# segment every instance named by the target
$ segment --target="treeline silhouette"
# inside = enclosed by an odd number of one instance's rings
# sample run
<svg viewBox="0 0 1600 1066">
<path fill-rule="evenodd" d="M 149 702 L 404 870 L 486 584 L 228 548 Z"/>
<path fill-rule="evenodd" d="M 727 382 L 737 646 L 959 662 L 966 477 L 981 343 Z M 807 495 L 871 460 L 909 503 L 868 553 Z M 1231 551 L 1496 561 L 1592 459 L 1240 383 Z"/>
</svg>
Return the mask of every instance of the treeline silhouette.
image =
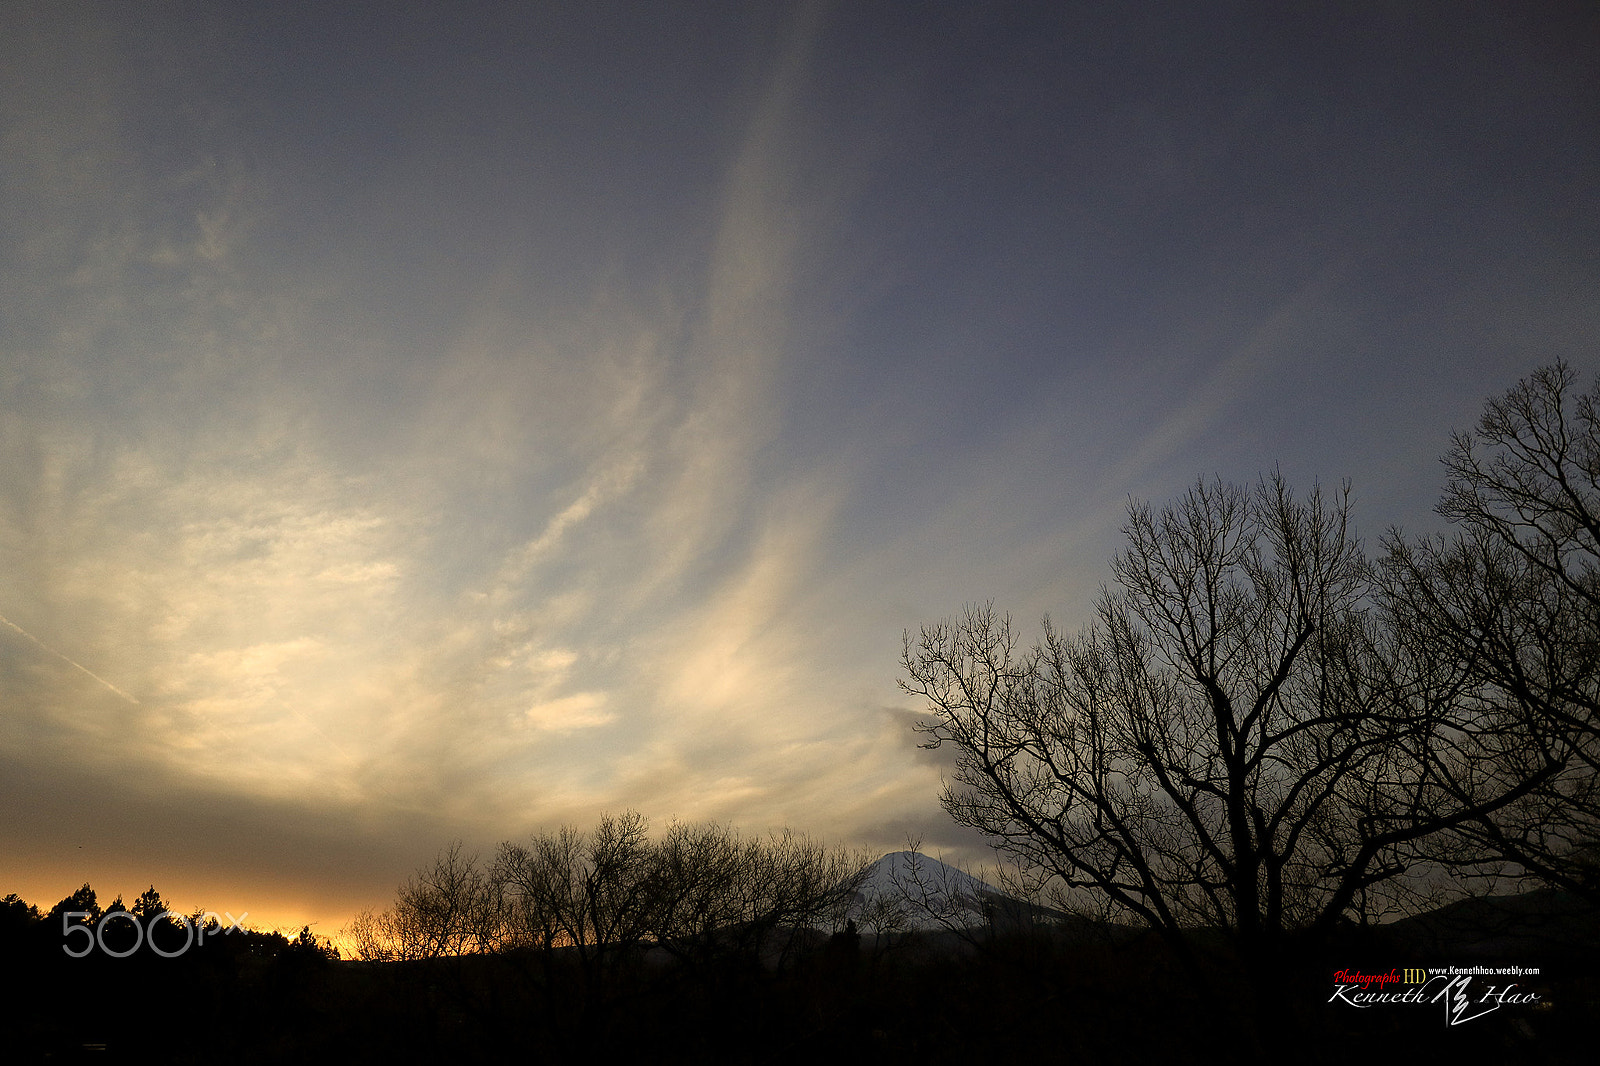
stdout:
<svg viewBox="0 0 1600 1066">
<path fill-rule="evenodd" d="M 617 958 L 649 943 L 689 967 L 708 966 L 726 955 L 759 958 L 789 950 L 786 930 L 841 928 L 871 859 L 865 852 L 829 847 L 791 830 L 763 837 L 743 837 L 733 828 L 716 824 L 675 824 L 655 840 L 643 815 L 632 811 L 619 816 L 604 815 L 592 832 L 569 826 L 534 836 L 526 843 L 503 842 L 492 863 L 482 865 L 455 844 L 402 888 L 394 907 L 380 914 L 360 914 L 349 930 L 358 957 L 370 961 L 407 960 L 523 950 L 548 958 L 556 951 L 567 949 L 587 981 Z"/>
<path fill-rule="evenodd" d="M 87 883 L 44 912 L 12 893 L 0 901 L 0 1000 L 4 1007 L 0 1038 L 10 1062 L 72 1061 L 89 1054 L 95 1061 L 202 1062 L 248 1050 L 247 1060 L 268 1061 L 275 1047 L 285 1053 L 297 1044 L 283 1025 L 286 1016 L 313 1027 L 322 1010 L 317 995 L 327 967 L 340 953 L 306 926 L 295 936 L 244 927 L 206 911 L 174 915 L 153 885 L 127 907 L 120 896 L 103 909 L 93 888 Z"/>
<path fill-rule="evenodd" d="M 0 902 L 0 958 L 4 958 L 4 1042 L 7 1062 L 269 1063 L 309 1059 L 358 1063 L 536 1061 L 972 1063 L 1002 1058 L 1249 1061 L 1258 1050 L 1248 1037 L 1259 1023 L 1250 975 L 1220 939 L 1196 929 L 1203 979 L 1158 936 L 1135 928 L 1039 912 L 1031 920 L 914 930 L 854 920 L 870 912 L 856 855 L 788 835 L 748 839 L 723 826 L 675 826 L 652 840 L 639 817 L 625 814 L 586 832 L 568 828 L 503 848 L 483 865 L 454 845 L 402 887 L 392 909 L 360 918 L 348 932 L 364 958 L 346 959 L 306 928 L 297 936 L 226 928 L 200 913 L 187 917 L 208 934 L 191 940 L 152 888 L 130 908 L 100 910 L 88 885 L 43 913 L 13 895 Z M 1391 1055 L 1459 1055 L 1463 1061 L 1588 1062 L 1595 936 L 1540 953 L 1538 987 L 1557 1009 L 1500 1013 L 1451 1029 L 1442 1010 L 1356 1010 L 1328 1004 L 1329 976 L 1338 968 L 1382 972 L 1451 950 L 1450 961 L 1530 963 L 1522 945 L 1459 950 L 1476 931 L 1445 916 L 1425 930 L 1347 926 L 1301 948 L 1272 978 L 1282 986 L 1280 1027 L 1297 1062 L 1342 1062 L 1353 1048 L 1381 1045 Z M 81 929 L 93 926 L 98 937 L 92 952 Z M 906 890 L 913 906 L 928 885 Z"/>
</svg>

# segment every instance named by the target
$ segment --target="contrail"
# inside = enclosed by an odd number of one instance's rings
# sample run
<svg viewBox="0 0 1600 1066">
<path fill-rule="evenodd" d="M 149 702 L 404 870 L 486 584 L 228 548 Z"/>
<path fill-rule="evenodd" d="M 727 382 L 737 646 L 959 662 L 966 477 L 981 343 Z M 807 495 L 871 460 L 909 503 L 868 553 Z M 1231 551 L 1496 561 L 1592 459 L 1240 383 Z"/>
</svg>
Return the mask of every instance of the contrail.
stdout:
<svg viewBox="0 0 1600 1066">
<path fill-rule="evenodd" d="M 21 635 L 43 650 L 63 660 L 122 698 L 135 705 L 139 705 L 140 701 L 72 659 L 44 643 L 30 633 L 0 614 L 0 622 Z"/>
</svg>

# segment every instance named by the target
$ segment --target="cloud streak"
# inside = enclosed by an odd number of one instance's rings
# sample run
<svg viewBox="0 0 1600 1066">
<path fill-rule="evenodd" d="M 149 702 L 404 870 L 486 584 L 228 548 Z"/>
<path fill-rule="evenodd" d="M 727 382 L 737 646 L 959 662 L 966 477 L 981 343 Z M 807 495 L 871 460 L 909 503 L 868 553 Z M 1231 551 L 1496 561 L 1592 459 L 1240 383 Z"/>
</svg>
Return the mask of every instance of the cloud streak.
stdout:
<svg viewBox="0 0 1600 1066">
<path fill-rule="evenodd" d="M 137 706 L 140 701 L 79 663 L 46 644 L 1 614 L 0 622 L 25 638 L 44 651 L 67 663 L 126 701 Z"/>
</svg>

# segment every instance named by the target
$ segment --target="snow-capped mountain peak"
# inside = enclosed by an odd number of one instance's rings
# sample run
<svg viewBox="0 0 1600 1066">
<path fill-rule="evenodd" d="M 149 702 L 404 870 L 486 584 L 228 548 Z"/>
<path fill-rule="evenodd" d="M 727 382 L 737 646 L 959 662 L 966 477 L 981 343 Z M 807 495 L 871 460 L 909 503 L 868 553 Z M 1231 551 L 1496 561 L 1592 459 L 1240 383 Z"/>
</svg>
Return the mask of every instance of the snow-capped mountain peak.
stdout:
<svg viewBox="0 0 1600 1066">
<path fill-rule="evenodd" d="M 939 860 L 913 851 L 902 851 L 884 855 L 869 867 L 849 916 L 864 930 L 883 932 L 916 929 L 961 928 L 987 924 L 993 903 L 1005 897 L 989 884 Z"/>
</svg>

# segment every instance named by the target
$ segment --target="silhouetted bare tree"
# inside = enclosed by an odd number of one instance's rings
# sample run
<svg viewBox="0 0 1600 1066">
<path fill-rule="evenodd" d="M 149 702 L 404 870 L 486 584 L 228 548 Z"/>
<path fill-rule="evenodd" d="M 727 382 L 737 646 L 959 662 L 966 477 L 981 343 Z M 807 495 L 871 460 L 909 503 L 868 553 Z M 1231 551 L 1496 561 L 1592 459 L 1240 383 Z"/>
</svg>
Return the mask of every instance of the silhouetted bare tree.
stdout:
<svg viewBox="0 0 1600 1066">
<path fill-rule="evenodd" d="M 1349 523 L 1348 491 L 1331 500 L 1316 489 L 1302 502 L 1275 476 L 1253 489 L 1204 481 L 1167 508 L 1130 505 L 1126 550 L 1112 562 L 1117 586 L 1101 594 L 1095 623 L 1075 638 L 1061 634 L 1046 619 L 1043 643 L 1023 652 L 1011 622 L 986 606 L 905 639 L 903 688 L 928 701 L 930 746 L 954 745 L 958 763 L 942 802 L 955 821 L 987 834 L 1003 851 L 1109 903 L 1111 915 L 1147 923 L 1189 958 L 1188 928 L 1224 929 L 1246 959 L 1272 952 L 1291 930 L 1325 932 L 1405 871 L 1415 842 L 1513 801 L 1554 769 L 1542 764 L 1511 784 L 1485 778 L 1474 719 L 1458 715 L 1457 692 L 1423 668 L 1366 613 L 1372 575 Z"/>
<path fill-rule="evenodd" d="M 1385 605 L 1407 638 L 1461 675 L 1463 698 L 1506 726 L 1496 770 L 1503 782 L 1514 781 L 1538 764 L 1558 760 L 1563 767 L 1518 801 L 1466 822 L 1435 854 L 1456 865 L 1493 873 L 1509 861 L 1552 884 L 1596 897 L 1600 888 L 1600 612 L 1600 388 L 1574 397 L 1575 374 L 1559 362 L 1539 370 L 1487 404 L 1474 433 L 1457 433 L 1444 462 L 1449 479 L 1438 512 L 1460 527 L 1456 537 L 1407 541 L 1398 531 L 1390 536 L 1385 564 Z"/>
<path fill-rule="evenodd" d="M 495 945 L 497 908 L 493 905 L 494 886 L 487 872 L 480 868 L 474 855 L 465 854 L 460 843 L 454 843 L 401 887 L 394 907 L 378 913 L 366 911 L 358 915 L 346 932 L 354 945 L 356 957 L 369 961 L 400 961 L 479 953 Z"/>
<path fill-rule="evenodd" d="M 866 854 L 832 847 L 788 830 L 767 838 L 743 837 L 726 825 L 677 825 L 668 829 L 657 848 L 659 907 L 655 928 L 657 942 L 674 955 L 696 962 L 734 953 L 755 959 L 774 947 L 773 936 L 806 929 L 832 930 L 840 928 L 869 862 Z M 774 948 L 780 962 L 791 944 L 786 936 Z"/>
<path fill-rule="evenodd" d="M 553 949 L 566 949 L 575 961 L 585 988 L 594 994 L 605 988 L 618 968 L 630 963 L 637 950 L 650 939 L 659 905 L 658 866 L 644 818 L 634 811 L 620 816 L 604 816 L 593 832 L 585 833 L 569 827 L 535 836 L 529 845 L 503 844 L 494 866 L 505 947 L 533 947 L 548 956 Z"/>
<path fill-rule="evenodd" d="M 527 843 L 502 843 L 493 864 L 485 870 L 455 844 L 401 888 L 394 908 L 359 916 L 348 932 L 360 957 L 375 960 L 426 958 L 519 949 L 547 955 L 561 949 L 588 981 L 602 983 L 644 945 L 660 946 L 684 960 L 702 961 L 723 953 L 760 954 L 778 930 L 840 927 L 867 864 L 864 854 L 827 846 L 789 830 L 766 838 L 744 838 L 731 828 L 717 825 L 672 825 L 659 840 L 651 840 L 646 820 L 634 811 L 604 818 L 588 833 L 569 826 L 535 835 Z"/>
</svg>

